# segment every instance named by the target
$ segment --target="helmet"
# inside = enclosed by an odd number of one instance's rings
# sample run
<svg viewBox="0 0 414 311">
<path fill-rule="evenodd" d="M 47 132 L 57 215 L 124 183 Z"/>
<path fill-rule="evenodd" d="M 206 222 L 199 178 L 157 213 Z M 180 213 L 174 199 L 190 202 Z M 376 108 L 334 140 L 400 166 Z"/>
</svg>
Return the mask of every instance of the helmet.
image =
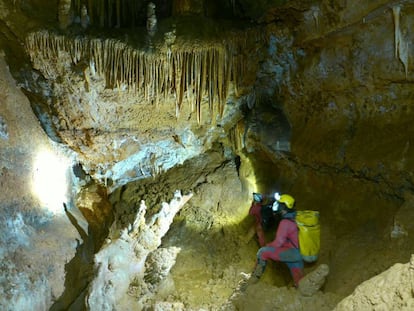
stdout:
<svg viewBox="0 0 414 311">
<path fill-rule="evenodd" d="M 262 194 L 258 193 L 253 193 L 253 200 L 256 202 L 262 202 L 263 198 Z"/>
<path fill-rule="evenodd" d="M 295 199 L 291 196 L 287 194 L 282 194 L 278 200 L 279 203 L 284 203 L 288 209 L 292 209 L 294 207 Z"/>
</svg>

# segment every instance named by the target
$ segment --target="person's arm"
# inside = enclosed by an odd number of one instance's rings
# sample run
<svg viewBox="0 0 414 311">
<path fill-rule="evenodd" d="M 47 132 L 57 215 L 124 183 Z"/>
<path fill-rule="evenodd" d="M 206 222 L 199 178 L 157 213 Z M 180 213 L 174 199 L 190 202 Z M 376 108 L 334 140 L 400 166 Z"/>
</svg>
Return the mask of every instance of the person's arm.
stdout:
<svg viewBox="0 0 414 311">
<path fill-rule="evenodd" d="M 254 203 L 252 203 L 249 209 L 249 215 L 253 215 L 253 211 Z"/>
</svg>

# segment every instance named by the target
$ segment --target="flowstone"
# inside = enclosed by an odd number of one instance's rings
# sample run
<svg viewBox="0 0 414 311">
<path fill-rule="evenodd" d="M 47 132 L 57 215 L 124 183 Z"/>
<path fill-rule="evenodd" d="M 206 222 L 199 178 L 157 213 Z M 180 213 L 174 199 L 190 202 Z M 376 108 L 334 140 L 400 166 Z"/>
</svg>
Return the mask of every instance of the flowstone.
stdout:
<svg viewBox="0 0 414 311">
<path fill-rule="evenodd" d="M 147 208 L 143 200 L 134 221 L 129 227 L 124 229 L 118 239 L 109 242 L 95 255 L 95 267 L 97 274 L 88 289 L 86 300 L 88 310 L 124 310 L 130 308 L 140 308 L 148 304 L 148 300 L 152 298 L 165 278 L 174 263 L 178 250 L 172 249 L 161 252 L 158 248 L 161 243 L 161 239 L 167 232 L 176 214 L 192 196 L 192 194 L 184 195 L 176 192 L 170 203 L 163 203 L 160 211 L 151 217 L 147 223 L 145 216 Z M 150 260 L 154 257 L 149 255 L 156 251 L 158 255 L 168 253 L 168 260 L 162 261 L 166 266 L 160 266 L 159 261 Z M 153 271 L 160 273 L 155 280 Z M 128 295 L 134 296 L 134 299 L 127 299 Z M 151 258 L 146 265 L 147 258 Z M 133 283 L 132 288 L 129 286 Z"/>
</svg>

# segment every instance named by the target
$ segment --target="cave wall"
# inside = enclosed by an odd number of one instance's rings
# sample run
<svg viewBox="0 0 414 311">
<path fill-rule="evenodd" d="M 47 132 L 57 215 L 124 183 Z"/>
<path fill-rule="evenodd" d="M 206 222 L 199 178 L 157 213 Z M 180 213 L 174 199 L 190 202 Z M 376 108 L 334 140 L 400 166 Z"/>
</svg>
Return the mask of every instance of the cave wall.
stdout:
<svg viewBox="0 0 414 311">
<path fill-rule="evenodd" d="M 320 39 L 312 39 L 308 46 L 304 38 L 304 65 L 296 74 L 301 85 L 291 91 L 285 105 L 292 123 L 298 125 L 294 128 L 293 139 L 296 147 L 294 152 L 305 162 L 322 162 L 329 166 L 342 167 L 346 166 L 370 179 L 386 179 L 392 183 L 401 183 L 401 191 L 408 187 L 412 182 L 409 172 L 412 166 L 410 152 L 410 143 L 411 129 L 408 125 L 411 119 L 410 96 L 411 83 L 409 62 L 406 67 L 394 45 L 407 44 L 412 41 L 407 31 L 411 28 L 413 10 L 412 6 L 407 5 L 402 8 L 403 15 L 400 22 L 400 31 L 406 35 L 400 44 L 395 36 L 393 12 L 390 6 L 372 17 L 368 14 L 353 25 L 338 29 Z"/>
<path fill-rule="evenodd" d="M 269 39 L 267 53 L 269 58 L 262 66 L 255 85 L 257 104 L 250 114 L 262 114 L 258 126 L 262 131 L 266 114 L 271 113 L 263 109 L 263 105 L 271 106 L 288 120 L 288 124 L 275 120 L 274 136 L 285 138 L 290 144 L 285 154 L 276 148 L 277 138 L 272 141 L 264 136 L 251 137 L 251 141 L 260 140 L 262 145 L 255 149 L 267 152 L 269 157 L 277 160 L 284 156 L 292 160 L 292 164 L 318 174 L 328 173 L 334 182 L 336 174 L 370 183 L 380 196 L 394 198 L 396 203 L 403 197 L 404 192 L 412 190 L 411 131 L 411 78 L 409 57 L 405 60 L 400 46 L 410 46 L 411 38 L 407 30 L 411 28 L 413 8 L 409 3 L 402 6 L 398 29 L 393 9 L 399 5 L 389 6 L 384 1 L 369 4 L 356 13 L 351 4 L 323 2 L 303 13 L 302 22 L 293 30 L 270 25 L 266 28 Z M 311 189 L 315 178 L 309 178 L 307 189 Z M 292 170 L 292 180 L 296 180 L 294 174 L 301 174 L 300 170 Z M 286 135 L 281 135 L 278 126 L 284 129 Z M 259 96 L 264 96 L 266 100 L 261 100 Z"/>
</svg>

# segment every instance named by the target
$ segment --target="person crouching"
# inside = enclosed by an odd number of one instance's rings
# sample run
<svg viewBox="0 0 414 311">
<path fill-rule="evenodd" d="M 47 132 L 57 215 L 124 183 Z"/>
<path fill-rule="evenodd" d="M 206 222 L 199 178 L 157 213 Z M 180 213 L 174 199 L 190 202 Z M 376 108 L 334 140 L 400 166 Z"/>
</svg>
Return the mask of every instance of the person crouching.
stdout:
<svg viewBox="0 0 414 311">
<path fill-rule="evenodd" d="M 285 263 L 289 269 L 295 285 L 295 287 L 298 287 L 299 281 L 304 277 L 304 263 L 299 249 L 298 228 L 295 221 L 296 211 L 294 207 L 295 201 L 293 197 L 287 194 L 280 195 L 276 192 L 275 197 L 275 202 L 272 208 L 275 213 L 280 213 L 281 218 L 274 240 L 265 246 L 261 247 L 257 253 L 257 261 L 254 271 L 251 276 L 251 282 L 256 283 L 264 272 L 268 259 Z"/>
</svg>

